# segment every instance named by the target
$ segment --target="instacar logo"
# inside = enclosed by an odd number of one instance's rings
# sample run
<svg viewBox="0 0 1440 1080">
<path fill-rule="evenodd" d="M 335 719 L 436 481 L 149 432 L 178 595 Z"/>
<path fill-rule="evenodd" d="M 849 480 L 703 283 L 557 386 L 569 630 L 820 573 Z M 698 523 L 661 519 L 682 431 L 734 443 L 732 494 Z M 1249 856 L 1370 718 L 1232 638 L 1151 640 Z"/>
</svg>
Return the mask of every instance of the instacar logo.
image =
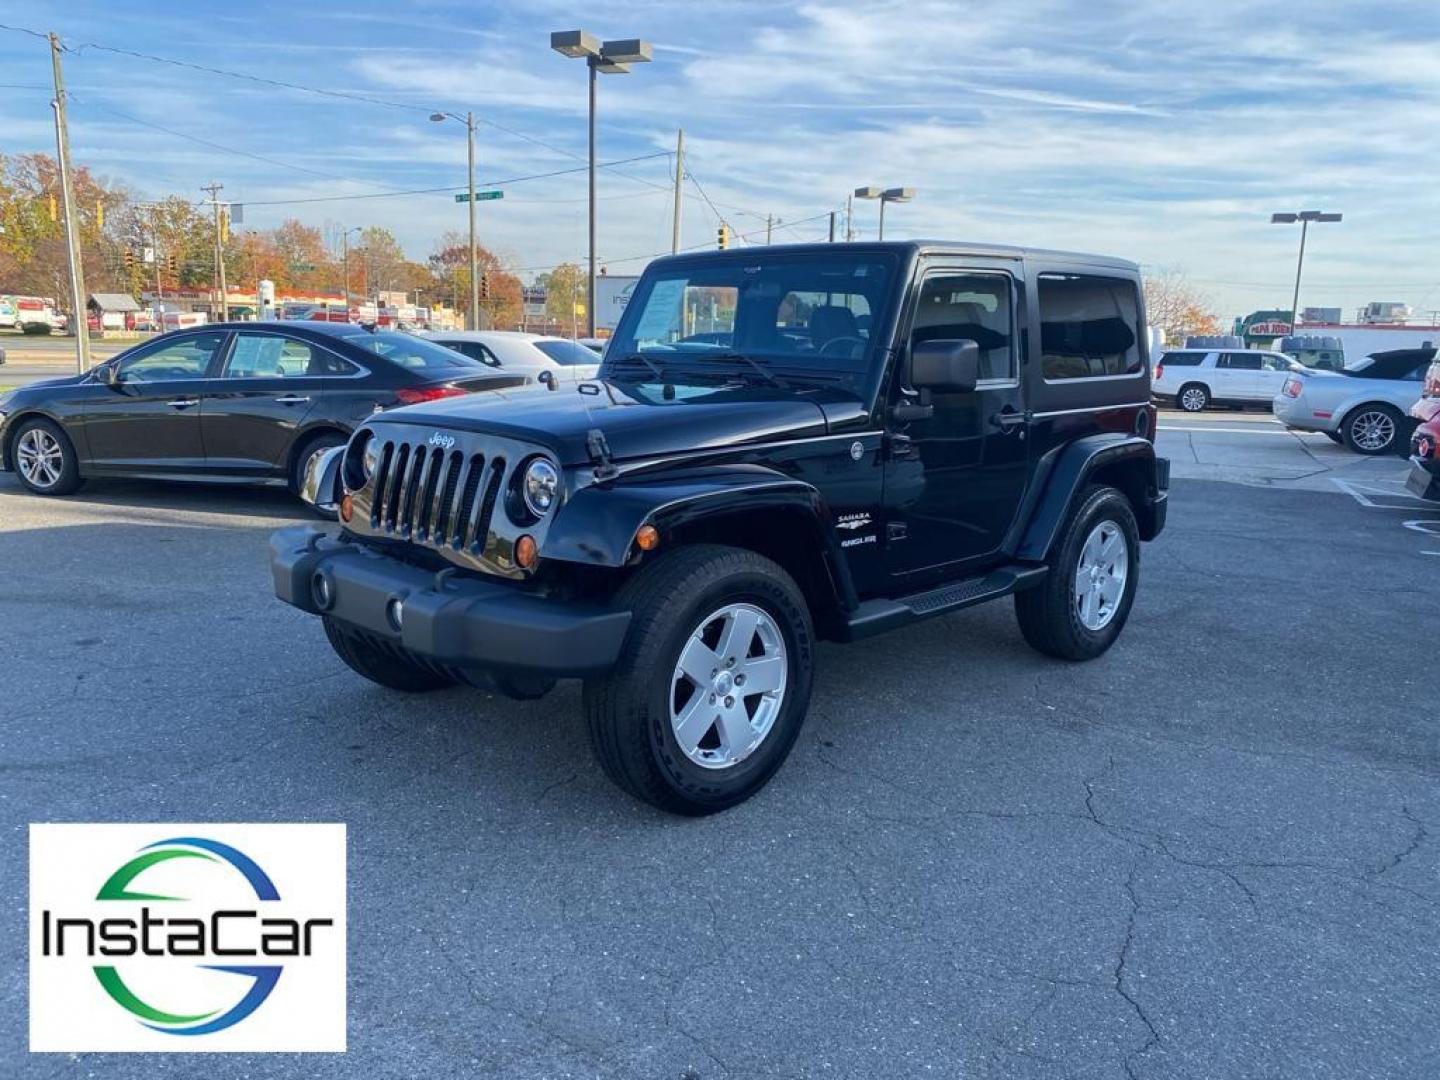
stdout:
<svg viewBox="0 0 1440 1080">
<path fill-rule="evenodd" d="M 31 1050 L 344 1051 L 345 1045 L 345 833 L 342 825 L 227 825 L 223 826 L 31 825 Z M 101 882 L 76 895 L 76 885 L 86 878 Z"/>
</svg>

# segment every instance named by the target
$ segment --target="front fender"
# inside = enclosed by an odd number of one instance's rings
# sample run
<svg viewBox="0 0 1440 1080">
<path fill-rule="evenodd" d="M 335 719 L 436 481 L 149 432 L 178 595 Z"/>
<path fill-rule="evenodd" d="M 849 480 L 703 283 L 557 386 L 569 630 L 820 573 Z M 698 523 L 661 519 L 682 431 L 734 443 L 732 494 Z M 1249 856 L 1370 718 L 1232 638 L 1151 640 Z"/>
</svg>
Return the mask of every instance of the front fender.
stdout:
<svg viewBox="0 0 1440 1080">
<path fill-rule="evenodd" d="M 1163 528 L 1169 462 L 1156 457 L 1151 441 L 1138 436 L 1109 433 L 1083 437 L 1068 445 L 1051 468 L 1015 555 L 1021 562 L 1045 562 L 1084 487 L 1098 473 L 1104 473 L 1104 481 L 1122 489 L 1130 499 L 1139 523 L 1142 540 L 1152 539 Z"/>
<path fill-rule="evenodd" d="M 648 523 L 663 533 L 701 518 L 763 507 L 800 506 L 822 521 L 823 499 L 813 486 L 762 466 L 734 465 L 697 468 L 658 479 L 639 479 L 587 486 L 570 497 L 552 522 L 544 540 L 542 557 L 601 567 L 620 567 L 629 560 L 637 530 Z"/>
</svg>

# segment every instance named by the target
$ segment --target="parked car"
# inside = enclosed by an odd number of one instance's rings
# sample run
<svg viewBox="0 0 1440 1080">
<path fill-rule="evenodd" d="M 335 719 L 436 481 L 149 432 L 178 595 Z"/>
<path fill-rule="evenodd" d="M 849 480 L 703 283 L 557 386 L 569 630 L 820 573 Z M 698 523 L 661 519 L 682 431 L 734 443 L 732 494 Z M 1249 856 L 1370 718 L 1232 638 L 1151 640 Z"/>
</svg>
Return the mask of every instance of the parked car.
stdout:
<svg viewBox="0 0 1440 1080">
<path fill-rule="evenodd" d="M 1241 349 L 1221 350 L 1181 349 L 1165 351 L 1155 365 L 1152 393 L 1161 401 L 1173 401 L 1179 409 L 1189 412 L 1200 412 L 1213 405 L 1269 404 L 1282 387 L 1287 375 L 1302 365 L 1281 353 Z"/>
<path fill-rule="evenodd" d="M 1424 376 L 1437 351 L 1433 348 L 1392 350 L 1363 358 L 1334 373 L 1305 368 L 1291 374 L 1273 401 L 1274 415 L 1291 429 L 1320 432 L 1364 455 L 1396 454 L 1409 444 L 1411 431 L 1410 408 L 1421 393 Z"/>
<path fill-rule="evenodd" d="M 1412 407 L 1410 414 L 1415 426 L 1410 442 L 1411 468 L 1407 481 L 1408 490 L 1422 498 L 1440 502 L 1440 356 L 1431 362 L 1426 375 L 1421 398 Z"/>
<path fill-rule="evenodd" d="M 526 380 L 556 385 L 594 379 L 599 369 L 599 357 L 588 348 L 570 339 L 513 331 L 440 331 L 423 335 L 429 340 L 456 350 L 492 369 L 525 376 Z"/>
<path fill-rule="evenodd" d="M 675 813 L 706 814 L 737 804 L 764 785 L 789 755 L 807 712 L 818 638 L 850 641 L 979 603 L 1013 596 L 1021 634 L 1038 652 L 1076 662 L 1102 655 L 1123 630 L 1137 589 L 1141 543 L 1159 535 L 1167 515 L 1168 462 L 1156 457 L 1139 267 L 1124 260 L 978 245 L 898 242 L 780 246 L 675 256 L 651 262 L 636 286 L 606 353 L 600 384 L 433 403 L 368 419 L 347 445 L 315 459 L 304 489 L 338 511 L 346 532 L 334 543 L 313 529 L 285 529 L 272 536 L 272 575 L 279 598 L 319 618 L 337 655 L 361 675 L 383 686 L 414 692 L 473 681 L 518 697 L 540 697 L 561 677 L 582 677 L 590 742 L 607 775 L 631 794 Z M 725 297 L 726 344 L 687 340 L 687 296 Z"/>
<path fill-rule="evenodd" d="M 223 323 L 167 333 L 126 351 L 82 375 L 37 382 L 0 396 L 0 468 L 16 471 L 22 484 L 37 495 L 69 495 L 89 477 L 118 476 L 287 483 L 297 492 L 308 461 L 331 447 L 343 445 L 352 430 L 377 410 L 517 383 L 451 351 L 402 333 L 371 333 L 351 325 L 256 323 Z"/>
</svg>

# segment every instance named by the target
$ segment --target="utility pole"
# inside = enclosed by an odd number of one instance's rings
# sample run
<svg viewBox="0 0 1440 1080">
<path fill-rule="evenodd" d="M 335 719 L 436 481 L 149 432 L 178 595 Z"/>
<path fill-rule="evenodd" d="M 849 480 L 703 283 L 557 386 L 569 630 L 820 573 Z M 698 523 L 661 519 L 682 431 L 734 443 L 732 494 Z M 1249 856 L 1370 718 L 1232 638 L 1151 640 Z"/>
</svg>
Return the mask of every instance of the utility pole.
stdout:
<svg viewBox="0 0 1440 1080">
<path fill-rule="evenodd" d="M 767 214 L 766 223 L 766 240 L 765 242 L 768 247 L 771 243 L 773 224 L 773 214 Z"/>
<path fill-rule="evenodd" d="M 214 217 L 214 278 L 218 285 L 218 308 L 221 322 L 228 321 L 228 307 L 222 244 L 221 239 L 221 204 L 218 198 L 219 192 L 223 190 L 223 185 L 213 181 L 210 185 L 205 186 L 200 189 L 210 193 Z"/>
<path fill-rule="evenodd" d="M 673 205 L 672 244 L 672 254 L 680 252 L 682 201 L 684 167 L 683 163 L 684 151 L 684 134 L 682 128 L 677 133 L 677 141 Z"/>
<path fill-rule="evenodd" d="M 76 336 L 76 350 L 77 370 L 84 373 L 91 365 L 88 332 L 87 308 L 79 230 L 70 178 L 71 173 L 65 91 L 60 53 L 62 48 L 58 36 L 51 32 L 49 39 L 51 48 L 54 91 L 53 107 L 57 145 L 57 158 L 60 175 L 72 294 L 71 326 Z"/>
<path fill-rule="evenodd" d="M 847 195 L 845 211 L 845 238 L 848 243 L 854 241 L 853 214 L 853 195 Z"/>
<path fill-rule="evenodd" d="M 471 298 L 470 329 L 475 330 L 482 329 L 479 306 L 479 284 L 478 255 L 476 241 L 475 146 L 475 123 L 473 112 L 467 112 L 466 119 L 468 142 L 468 191 L 469 265 Z"/>
<path fill-rule="evenodd" d="M 828 239 L 831 243 L 835 242 L 836 228 L 836 211 L 831 211 L 829 215 L 829 232 Z"/>
</svg>

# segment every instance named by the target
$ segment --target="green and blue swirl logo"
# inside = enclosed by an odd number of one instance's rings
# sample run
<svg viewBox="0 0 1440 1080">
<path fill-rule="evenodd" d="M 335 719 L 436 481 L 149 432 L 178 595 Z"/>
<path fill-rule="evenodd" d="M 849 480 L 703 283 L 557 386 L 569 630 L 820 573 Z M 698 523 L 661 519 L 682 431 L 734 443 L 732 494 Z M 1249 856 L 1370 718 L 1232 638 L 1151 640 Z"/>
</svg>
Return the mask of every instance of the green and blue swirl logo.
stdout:
<svg viewBox="0 0 1440 1080">
<path fill-rule="evenodd" d="M 202 1036 L 229 1029 L 255 1013 L 274 991 L 285 967 L 281 960 L 310 955 L 316 936 L 334 925 L 329 918 L 297 919 L 268 914 L 267 906 L 282 900 L 273 880 L 254 859 L 232 846 L 207 837 L 177 836 L 146 845 L 107 878 L 95 896 L 96 902 L 141 903 L 138 918 L 129 912 L 101 919 L 56 917 L 48 909 L 42 913 L 42 955 L 62 956 L 84 950 L 96 979 L 110 999 L 150 1029 L 176 1036 Z M 146 1000 L 121 975 L 125 958 L 194 958 L 201 969 L 237 977 L 233 1004 L 225 1008 L 198 1009 L 173 1001 Z M 187 897 L 152 892 L 143 884 L 148 871 L 162 864 L 177 868 L 215 864 L 239 874 L 255 903 L 215 909 L 206 919 L 166 913 L 166 905 L 188 903 Z"/>
</svg>

